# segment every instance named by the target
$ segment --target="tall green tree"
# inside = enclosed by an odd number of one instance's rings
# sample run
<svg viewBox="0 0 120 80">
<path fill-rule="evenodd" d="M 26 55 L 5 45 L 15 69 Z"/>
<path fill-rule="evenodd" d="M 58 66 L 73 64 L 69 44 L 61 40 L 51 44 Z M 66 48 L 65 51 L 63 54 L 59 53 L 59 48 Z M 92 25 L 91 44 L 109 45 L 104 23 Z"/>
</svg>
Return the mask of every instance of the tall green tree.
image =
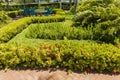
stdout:
<svg viewBox="0 0 120 80">
<path fill-rule="evenodd" d="M 77 8 L 78 4 L 78 0 L 74 0 L 74 7 L 75 5 L 74 9 L 74 13 L 76 13 Z"/>
<path fill-rule="evenodd" d="M 72 5 L 72 0 L 69 0 L 70 7 L 69 5 L 70 9 Z"/>
</svg>

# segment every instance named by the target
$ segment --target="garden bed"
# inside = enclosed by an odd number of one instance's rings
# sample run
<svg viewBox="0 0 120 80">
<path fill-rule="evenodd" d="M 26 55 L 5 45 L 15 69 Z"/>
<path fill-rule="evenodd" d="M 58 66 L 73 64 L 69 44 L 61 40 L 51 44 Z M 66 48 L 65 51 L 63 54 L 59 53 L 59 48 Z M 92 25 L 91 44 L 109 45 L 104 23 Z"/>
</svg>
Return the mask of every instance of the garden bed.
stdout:
<svg viewBox="0 0 120 80">
<path fill-rule="evenodd" d="M 79 28 L 71 26 L 72 25 L 67 22 L 61 22 L 65 20 L 65 16 L 62 16 L 58 15 L 60 16 L 50 17 L 52 16 L 46 17 L 28 17 L 18 20 L 17 21 L 6 26 L 0 29 L 0 42 L 4 44 L 0 44 L 0 67 L 1 69 L 10 68 L 37 68 L 41 69 L 52 68 L 65 68 L 69 71 L 73 70 L 83 71 L 87 71 L 91 70 L 92 71 L 96 71 L 100 72 L 107 71 L 115 73 L 120 72 L 120 45 L 116 46 L 112 44 L 100 43 L 93 41 L 94 34 L 92 33 L 91 29 L 83 28 Z M 57 22 L 55 23 L 49 23 L 51 22 Z M 34 24 L 36 23 L 41 23 L 39 24 Z M 26 46 L 26 45 L 30 45 L 31 46 Z"/>
</svg>

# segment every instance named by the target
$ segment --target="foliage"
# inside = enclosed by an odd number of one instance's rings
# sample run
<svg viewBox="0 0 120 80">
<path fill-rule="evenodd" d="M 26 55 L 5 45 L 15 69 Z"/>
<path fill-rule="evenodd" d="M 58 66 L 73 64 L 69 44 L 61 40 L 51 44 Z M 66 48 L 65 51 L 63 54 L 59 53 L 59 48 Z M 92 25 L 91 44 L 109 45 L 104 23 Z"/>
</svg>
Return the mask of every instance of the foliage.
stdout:
<svg viewBox="0 0 120 80">
<path fill-rule="evenodd" d="M 52 16 L 46 17 L 28 17 L 20 19 L 15 22 L 9 24 L 0 29 L 0 43 L 9 41 L 9 40 L 15 36 L 15 35 L 19 33 L 26 28 L 29 24 L 36 23 L 44 23 L 53 22 L 57 22 L 64 21 L 65 20 L 65 16 L 57 16 L 57 15 L 53 17 Z"/>
<path fill-rule="evenodd" d="M 1 5 L 2 1 L 0 1 L 0 12 L 2 9 L 2 3 Z"/>
<path fill-rule="evenodd" d="M 70 40 L 74 40 L 74 39 L 78 40 L 85 39 L 83 40 L 88 39 L 92 39 L 93 37 L 93 33 L 90 29 L 88 30 L 84 28 L 69 27 L 71 26 L 67 24 L 69 24 L 70 23 L 65 23 L 61 22 L 63 23 L 52 23 L 42 24 L 32 25 L 27 28 L 27 32 L 25 34 L 26 38 L 30 38 L 33 39 L 31 38 L 39 39 L 43 39 L 58 40 L 63 40 L 64 38 L 65 37 Z"/>
<path fill-rule="evenodd" d="M 65 15 L 65 11 L 61 9 L 53 9 L 56 14 L 59 15 Z"/>
<path fill-rule="evenodd" d="M 119 39 L 120 39 L 120 37 L 117 36 L 120 35 L 119 32 L 119 28 L 120 22 L 119 24 L 120 14 L 120 8 L 116 6 L 113 2 L 115 1 L 113 0 L 89 0 L 82 2 L 79 6 L 77 12 L 78 12 L 73 18 L 74 23 L 73 25 L 77 26 L 88 27 L 92 26 L 93 30 L 94 28 L 99 30 L 96 30 L 100 32 L 97 32 L 97 35 L 99 35 L 97 39 L 101 40 L 102 41 L 107 42 L 114 43 L 114 42 L 116 38 Z M 111 37 L 111 41 L 110 39 Z"/>
<path fill-rule="evenodd" d="M 8 11 L 7 14 L 9 17 L 14 18 L 18 16 L 18 15 L 22 15 L 23 13 L 23 11 Z"/>
<path fill-rule="evenodd" d="M 21 47 L 9 45 L 0 45 L 0 68 L 22 68 L 20 67 L 29 68 L 42 68 L 40 69 L 47 68 L 65 68 L 69 70 L 74 70 L 87 71 L 88 69 L 92 71 L 94 71 L 94 70 L 99 72 L 106 71 L 113 72 L 113 70 L 117 70 L 115 71 L 120 72 L 120 58 L 119 60 L 120 54 L 120 48 L 114 46 L 110 44 L 99 44 L 95 43 L 93 44 L 87 43 L 87 44 L 79 42 L 72 42 L 65 40 L 66 41 L 52 44 L 46 44 L 44 43 L 33 49 L 34 48 L 25 47 L 21 46 Z"/>
<path fill-rule="evenodd" d="M 0 11 L 0 23 L 7 23 L 8 20 L 10 20 L 10 18 L 7 14 L 6 12 L 2 11 Z"/>
<path fill-rule="evenodd" d="M 40 24 L 30 25 L 26 30 L 25 29 L 26 33 L 24 33 L 26 38 L 28 38 L 33 39 L 31 38 L 38 39 L 43 39 L 58 40 L 63 40 L 64 38 L 65 37 L 70 40 L 93 40 L 102 41 L 104 39 L 105 42 L 109 43 L 113 43 L 113 42 L 117 43 L 119 42 L 119 38 L 116 37 L 120 37 L 120 36 L 113 32 L 116 30 L 114 27 L 110 28 L 111 29 L 107 29 L 103 31 L 102 31 L 104 27 L 100 27 L 100 25 L 107 25 L 106 23 L 102 23 L 94 26 L 98 26 L 98 27 L 93 28 L 93 26 L 90 26 L 86 28 L 84 27 L 70 27 L 72 26 L 67 24 L 71 24 L 67 22 L 65 23 L 61 22 L 63 23 L 54 23 Z M 113 23 L 115 23 L 114 21 Z M 116 31 L 118 32 L 119 32 L 119 31 Z M 120 29 L 117 29 L 118 30 Z M 117 33 L 118 34 L 120 34 L 118 33 Z"/>
</svg>

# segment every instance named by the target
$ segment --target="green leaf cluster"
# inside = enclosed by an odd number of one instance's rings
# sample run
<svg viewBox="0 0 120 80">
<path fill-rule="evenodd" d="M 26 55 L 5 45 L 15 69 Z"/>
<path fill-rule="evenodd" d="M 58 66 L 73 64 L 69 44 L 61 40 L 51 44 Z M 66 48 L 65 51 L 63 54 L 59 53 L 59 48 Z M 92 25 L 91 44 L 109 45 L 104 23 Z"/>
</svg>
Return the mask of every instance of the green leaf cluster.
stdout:
<svg viewBox="0 0 120 80">
<path fill-rule="evenodd" d="M 18 16 L 18 15 L 22 15 L 23 13 L 24 12 L 19 10 L 17 11 L 8 11 L 7 14 L 9 17 L 14 18 Z"/>
<path fill-rule="evenodd" d="M 104 42 L 112 43 L 116 43 L 115 41 L 116 39 L 120 39 L 120 37 L 117 35 L 120 35 L 119 33 L 120 29 L 119 30 L 120 22 L 119 24 L 120 14 L 120 9 L 114 2 L 114 0 L 87 0 L 83 2 L 82 1 L 77 10 L 78 14 L 77 12 L 76 14 L 73 18 L 74 23 L 72 24 L 79 27 L 90 27 L 90 25 L 93 29 L 94 30 L 96 29 L 97 34 L 94 35 L 97 35 L 95 39 L 100 40 Z"/>
<path fill-rule="evenodd" d="M 33 39 L 42 39 L 57 40 L 64 40 L 64 36 L 65 37 L 70 40 L 76 40 L 74 39 L 79 40 L 84 40 L 93 39 L 93 34 L 92 29 L 88 29 L 90 30 L 84 28 L 80 28 L 72 27 L 69 25 L 68 24 L 68 23 L 63 22 L 59 23 L 60 22 L 56 23 L 51 23 L 37 24 L 33 24 L 28 27 L 25 31 L 27 32 L 25 33 L 24 33 L 26 38 Z"/>
<path fill-rule="evenodd" d="M 5 26 L 1 28 L 0 29 L 0 43 L 7 42 L 11 39 L 16 35 L 26 28 L 26 26 L 27 28 L 29 24 L 36 23 L 42 23 L 57 22 L 64 21 L 65 20 L 65 16 L 55 15 L 57 16 L 52 17 L 54 16 L 44 17 L 26 17 L 18 20 Z"/>
<path fill-rule="evenodd" d="M 88 70 L 101 72 L 106 71 L 113 72 L 113 70 L 117 70 L 115 71 L 120 72 L 120 48 L 115 46 L 111 44 L 99 44 L 95 43 L 89 44 L 91 43 L 86 43 L 74 41 L 74 42 L 66 40 L 62 42 L 50 43 L 45 43 L 41 44 L 36 48 L 32 48 L 21 46 L 4 45 L 0 45 L 0 67 L 1 69 L 6 68 L 42 68 L 40 69 L 47 68 L 65 68 L 69 70 L 73 70 L 86 71 Z"/>
<path fill-rule="evenodd" d="M 8 20 L 10 20 L 10 18 L 5 11 L 0 11 L 0 23 L 7 23 Z"/>
</svg>

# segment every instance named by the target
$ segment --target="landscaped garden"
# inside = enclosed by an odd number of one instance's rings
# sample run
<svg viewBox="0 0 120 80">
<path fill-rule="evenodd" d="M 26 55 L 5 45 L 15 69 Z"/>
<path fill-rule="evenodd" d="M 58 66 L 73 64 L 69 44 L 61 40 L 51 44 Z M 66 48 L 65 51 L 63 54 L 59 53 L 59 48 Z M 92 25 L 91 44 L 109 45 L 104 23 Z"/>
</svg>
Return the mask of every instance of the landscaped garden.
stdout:
<svg viewBox="0 0 120 80">
<path fill-rule="evenodd" d="M 4 24 L 5 26 L 0 27 L 0 69 L 6 69 L 10 68 L 14 69 L 23 68 L 38 68 L 42 69 L 51 68 L 55 68 L 57 69 L 64 68 L 70 71 L 76 71 L 74 70 L 83 71 L 88 71 L 86 72 L 93 71 L 102 72 L 107 71 L 113 73 L 120 73 L 120 6 L 113 0 L 88 0 L 79 2 L 77 7 L 76 10 L 74 4 L 69 10 L 53 9 L 56 13 L 54 15 L 44 16 L 24 16 L 18 20 L 12 21 L 12 18 L 14 18 L 19 15 L 23 15 L 24 14 L 20 11 L 4 12 L 7 14 L 0 15 L 0 24 Z M 16 15 L 13 14 L 16 13 Z"/>
</svg>

